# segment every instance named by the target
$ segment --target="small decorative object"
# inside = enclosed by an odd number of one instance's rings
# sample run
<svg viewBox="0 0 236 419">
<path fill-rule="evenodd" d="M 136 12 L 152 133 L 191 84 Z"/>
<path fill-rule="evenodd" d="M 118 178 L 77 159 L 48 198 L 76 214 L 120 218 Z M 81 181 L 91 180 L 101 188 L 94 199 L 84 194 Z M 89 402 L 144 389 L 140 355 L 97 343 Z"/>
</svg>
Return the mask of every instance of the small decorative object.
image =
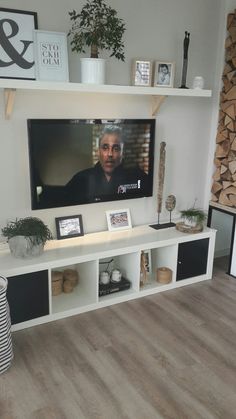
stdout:
<svg viewBox="0 0 236 419">
<path fill-rule="evenodd" d="M 59 217 L 55 219 L 56 223 L 57 237 L 57 239 L 61 239 L 72 238 L 84 235 L 82 217 L 81 215 L 75 215 L 73 216 Z"/>
<path fill-rule="evenodd" d="M 170 268 L 166 267 L 159 267 L 161 268 L 157 268 L 156 275 L 157 282 L 164 284 L 167 284 L 171 282 L 172 280 L 172 270 Z"/>
<path fill-rule="evenodd" d="M 171 221 L 171 214 L 174 209 L 176 205 L 176 197 L 173 195 L 169 195 L 166 199 L 165 203 L 165 207 L 168 212 L 169 210 L 170 216 L 169 225 L 172 226 L 173 226 L 176 224 Z"/>
<path fill-rule="evenodd" d="M 72 283 L 70 282 L 72 281 L 66 280 L 63 283 L 63 292 L 66 293 L 72 293 L 74 289 L 74 287 Z"/>
<path fill-rule="evenodd" d="M 63 290 L 63 272 L 59 271 L 52 271 L 51 277 L 52 285 L 52 296 L 56 296 L 61 294 Z"/>
<path fill-rule="evenodd" d="M 165 174 L 165 165 L 166 149 L 165 151 L 166 144 L 165 142 L 161 142 L 160 147 L 160 156 L 159 163 L 158 178 L 158 182 L 157 203 L 158 222 L 159 223 L 149 226 L 155 229 L 160 229 L 172 227 L 175 224 L 171 223 L 166 223 L 160 224 L 160 216 L 162 208 L 163 195 L 163 191 Z"/>
<path fill-rule="evenodd" d="M 63 279 L 64 281 L 68 281 L 72 284 L 73 288 L 78 285 L 79 281 L 79 275 L 77 270 L 73 269 L 65 269 L 63 272 Z"/>
<path fill-rule="evenodd" d="M 193 84 L 192 88 L 195 89 L 203 89 L 204 87 L 204 78 L 200 76 L 196 76 L 195 78 L 194 76 Z"/>
<path fill-rule="evenodd" d="M 155 64 L 154 82 L 154 86 L 161 87 L 173 87 L 174 81 L 174 74 L 175 64 L 172 62 L 164 62 L 156 61 Z"/>
<path fill-rule="evenodd" d="M 117 269 L 113 269 L 111 273 L 111 282 L 116 283 L 121 281 L 122 277 L 121 271 Z"/>
<path fill-rule="evenodd" d="M 40 80 L 61 81 L 69 82 L 68 64 L 67 41 L 67 37 L 65 33 L 48 31 L 34 30 L 34 44 L 36 67 L 36 79 Z"/>
<path fill-rule="evenodd" d="M 132 228 L 130 212 L 129 209 L 119 209 L 121 210 L 106 211 L 106 214 L 109 232 L 110 231 L 124 230 Z"/>
<path fill-rule="evenodd" d="M 83 64 L 82 79 L 82 83 L 96 83 L 100 84 L 104 83 L 105 77 L 104 73 L 101 71 L 105 69 L 104 62 L 101 58 L 98 62 L 99 51 L 106 50 L 110 51 L 110 56 L 118 59 L 124 61 L 125 58 L 124 53 L 123 35 L 126 29 L 124 21 L 120 18 L 118 18 L 116 10 L 107 5 L 104 0 L 88 0 L 79 13 L 74 10 L 69 13 L 72 23 L 72 27 L 68 35 L 72 37 L 71 43 L 72 51 L 79 53 L 85 53 L 85 47 L 90 47 L 91 50 L 90 59 L 87 58 L 85 63 Z M 93 64 L 95 64 L 94 74 L 92 71 Z M 97 67 L 101 65 L 101 70 Z M 88 64 L 88 70 L 85 69 Z M 86 77 L 89 74 L 91 78 Z M 96 77 L 96 73 L 98 74 L 98 78 Z"/>
<path fill-rule="evenodd" d="M 186 85 L 187 72 L 188 60 L 188 51 L 190 39 L 190 33 L 186 31 L 185 32 L 185 36 L 183 44 L 183 62 L 182 77 L 181 84 L 180 88 L 188 88 Z"/>
<path fill-rule="evenodd" d="M 151 273 L 152 272 L 151 261 L 151 250 L 143 250 L 142 252 L 141 250 L 140 267 L 140 287 L 145 286 L 148 281 L 148 277 Z"/>
<path fill-rule="evenodd" d="M 37 13 L 28 11 L 3 8 L 0 8 L 0 78 L 26 79 L 35 80 L 35 67 L 33 41 L 33 31 L 37 26 Z"/>
<path fill-rule="evenodd" d="M 101 273 L 100 271 L 99 280 L 100 284 L 104 284 L 104 285 L 109 283 L 110 281 L 110 273 L 107 271 L 102 271 Z"/>
<path fill-rule="evenodd" d="M 152 62 L 147 60 L 133 60 L 132 65 L 132 85 L 139 86 L 151 86 L 152 74 Z"/>
<path fill-rule="evenodd" d="M 183 221 L 179 223 L 176 224 L 176 228 L 180 231 L 185 232 L 196 233 L 203 230 L 203 225 L 206 218 L 206 214 L 202 209 L 198 209 L 198 208 L 193 207 L 186 210 L 184 210 L 180 211 Z"/>
<path fill-rule="evenodd" d="M 163 140 L 160 145 L 160 158 L 159 162 L 158 179 L 158 183 L 157 202 L 158 224 L 159 224 L 160 220 L 160 216 L 162 208 L 163 195 L 163 191 L 165 174 L 165 169 L 166 149 L 166 144 Z"/>
<path fill-rule="evenodd" d="M 52 235 L 48 227 L 39 218 L 33 217 L 28 217 L 26 218 L 16 219 L 16 221 L 12 221 L 7 224 L 7 226 L 2 229 L 2 235 L 7 238 L 11 253 L 16 257 L 23 258 L 32 257 L 40 255 L 43 251 L 44 246 L 47 240 L 52 240 Z"/>
<path fill-rule="evenodd" d="M 109 283 L 110 283 L 111 276 L 110 273 L 110 265 L 114 260 L 113 258 L 108 260 L 99 261 L 99 265 L 106 265 L 106 268 L 100 272 L 99 277 L 99 283 L 105 285 Z"/>
</svg>

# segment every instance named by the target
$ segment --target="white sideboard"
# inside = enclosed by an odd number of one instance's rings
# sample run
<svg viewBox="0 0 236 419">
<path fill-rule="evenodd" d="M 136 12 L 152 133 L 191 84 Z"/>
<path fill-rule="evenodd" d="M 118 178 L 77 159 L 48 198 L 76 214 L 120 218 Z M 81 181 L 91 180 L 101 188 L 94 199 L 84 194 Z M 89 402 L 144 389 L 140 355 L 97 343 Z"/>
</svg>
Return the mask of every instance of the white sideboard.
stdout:
<svg viewBox="0 0 236 419">
<path fill-rule="evenodd" d="M 18 259 L 13 257 L 8 250 L 0 251 L 0 274 L 8 277 L 8 298 L 11 310 L 13 325 L 12 330 L 17 330 L 107 306 L 205 280 L 210 279 L 212 275 L 213 260 L 215 240 L 215 230 L 206 228 L 202 232 L 195 234 L 188 234 L 177 231 L 174 227 L 165 229 L 156 230 L 147 225 L 135 227 L 129 230 L 113 232 L 107 231 L 89 234 L 82 237 L 58 241 L 54 240 L 47 243 L 44 253 L 39 257 L 32 259 Z M 101 262 L 109 261 L 112 257 L 114 264 L 122 271 L 122 275 L 132 283 L 130 289 L 99 297 L 99 267 L 105 269 Z M 52 297 L 51 286 L 51 274 L 53 270 L 61 270 L 71 268 L 78 270 L 80 282 L 71 294 L 64 293 Z M 148 277 L 148 282 L 145 287 L 140 287 L 140 259 L 142 250 L 150 250 L 152 271 Z M 172 271 L 172 281 L 168 284 L 161 284 L 156 281 L 156 270 L 160 267 L 169 267 Z"/>
</svg>

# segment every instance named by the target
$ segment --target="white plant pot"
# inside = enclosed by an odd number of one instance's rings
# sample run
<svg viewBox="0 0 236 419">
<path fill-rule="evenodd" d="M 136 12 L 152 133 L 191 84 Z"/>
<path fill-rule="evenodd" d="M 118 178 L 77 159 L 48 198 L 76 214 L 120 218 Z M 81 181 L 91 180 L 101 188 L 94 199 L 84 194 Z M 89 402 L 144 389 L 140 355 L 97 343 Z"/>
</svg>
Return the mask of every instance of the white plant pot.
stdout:
<svg viewBox="0 0 236 419">
<path fill-rule="evenodd" d="M 81 81 L 82 83 L 93 84 L 104 84 L 105 82 L 105 61 L 104 59 L 92 58 L 81 58 Z"/>
<path fill-rule="evenodd" d="M 183 221 L 185 225 L 185 226 L 192 227 L 196 227 L 197 223 L 196 219 L 193 217 L 191 220 L 187 218 L 183 217 Z"/>
<path fill-rule="evenodd" d="M 9 247 L 12 254 L 14 256 L 18 258 L 28 258 L 38 256 L 42 253 L 44 248 L 44 244 L 40 244 L 36 245 L 32 244 L 32 242 L 29 237 L 21 236 L 17 236 L 10 238 L 8 241 Z"/>
</svg>

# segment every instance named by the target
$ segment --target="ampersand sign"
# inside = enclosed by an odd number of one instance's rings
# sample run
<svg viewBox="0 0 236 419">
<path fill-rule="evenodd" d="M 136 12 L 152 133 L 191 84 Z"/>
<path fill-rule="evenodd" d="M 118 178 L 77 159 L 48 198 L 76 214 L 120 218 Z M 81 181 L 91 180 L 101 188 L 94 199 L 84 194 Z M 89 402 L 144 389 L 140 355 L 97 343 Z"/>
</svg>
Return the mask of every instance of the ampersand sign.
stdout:
<svg viewBox="0 0 236 419">
<path fill-rule="evenodd" d="M 23 58 L 25 53 L 30 45 L 33 41 L 21 40 L 23 47 L 21 54 L 16 50 L 9 40 L 11 38 L 17 35 L 19 31 L 19 28 L 16 22 L 10 19 L 0 19 L 0 45 L 4 50 L 8 56 L 12 60 L 5 62 L 0 59 L 0 67 L 6 67 L 11 65 L 16 64 L 22 68 L 26 69 L 30 68 L 34 65 L 34 61 L 30 62 Z M 7 36 L 4 30 L 4 23 L 8 23 L 11 28 L 11 33 Z"/>
<path fill-rule="evenodd" d="M 34 61 L 32 43 L 33 45 L 33 30 L 37 25 L 36 13 L 32 12 L 21 11 L 17 10 L 0 8 L 0 77 L 18 78 L 35 78 L 34 69 Z"/>
</svg>

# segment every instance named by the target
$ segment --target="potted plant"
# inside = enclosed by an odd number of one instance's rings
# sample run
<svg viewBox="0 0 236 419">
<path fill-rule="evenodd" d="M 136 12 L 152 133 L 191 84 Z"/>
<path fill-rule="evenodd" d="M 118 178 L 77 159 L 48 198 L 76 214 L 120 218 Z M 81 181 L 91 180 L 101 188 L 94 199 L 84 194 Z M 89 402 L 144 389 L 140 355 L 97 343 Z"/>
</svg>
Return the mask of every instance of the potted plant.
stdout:
<svg viewBox="0 0 236 419">
<path fill-rule="evenodd" d="M 34 217 L 28 217 L 26 218 L 21 218 L 14 221 L 8 222 L 6 226 L 2 230 L 2 235 L 7 238 L 11 253 L 16 257 L 31 257 L 39 255 L 43 252 L 44 246 L 47 240 L 52 240 L 52 235 L 47 225 L 45 225 L 43 221 L 38 218 Z"/>
<path fill-rule="evenodd" d="M 107 5 L 104 0 L 88 0 L 79 13 L 74 10 L 69 13 L 72 23 L 72 27 L 68 34 L 72 38 L 70 43 L 72 50 L 78 53 L 86 53 L 85 47 L 89 47 L 91 52 L 90 57 L 81 59 L 81 70 L 82 82 L 87 83 L 94 83 L 103 84 L 105 80 L 105 61 L 99 57 L 100 51 L 105 50 L 111 51 L 110 56 L 118 59 L 124 61 L 125 58 L 124 53 L 123 35 L 126 29 L 123 20 L 117 17 L 117 11 Z"/>
<path fill-rule="evenodd" d="M 184 225 L 188 227 L 194 227 L 198 226 L 199 228 L 203 228 L 203 224 L 206 218 L 206 213 L 201 209 L 196 208 L 194 207 L 188 208 L 190 209 L 180 211 L 181 215 L 181 217 L 183 220 Z"/>
</svg>

